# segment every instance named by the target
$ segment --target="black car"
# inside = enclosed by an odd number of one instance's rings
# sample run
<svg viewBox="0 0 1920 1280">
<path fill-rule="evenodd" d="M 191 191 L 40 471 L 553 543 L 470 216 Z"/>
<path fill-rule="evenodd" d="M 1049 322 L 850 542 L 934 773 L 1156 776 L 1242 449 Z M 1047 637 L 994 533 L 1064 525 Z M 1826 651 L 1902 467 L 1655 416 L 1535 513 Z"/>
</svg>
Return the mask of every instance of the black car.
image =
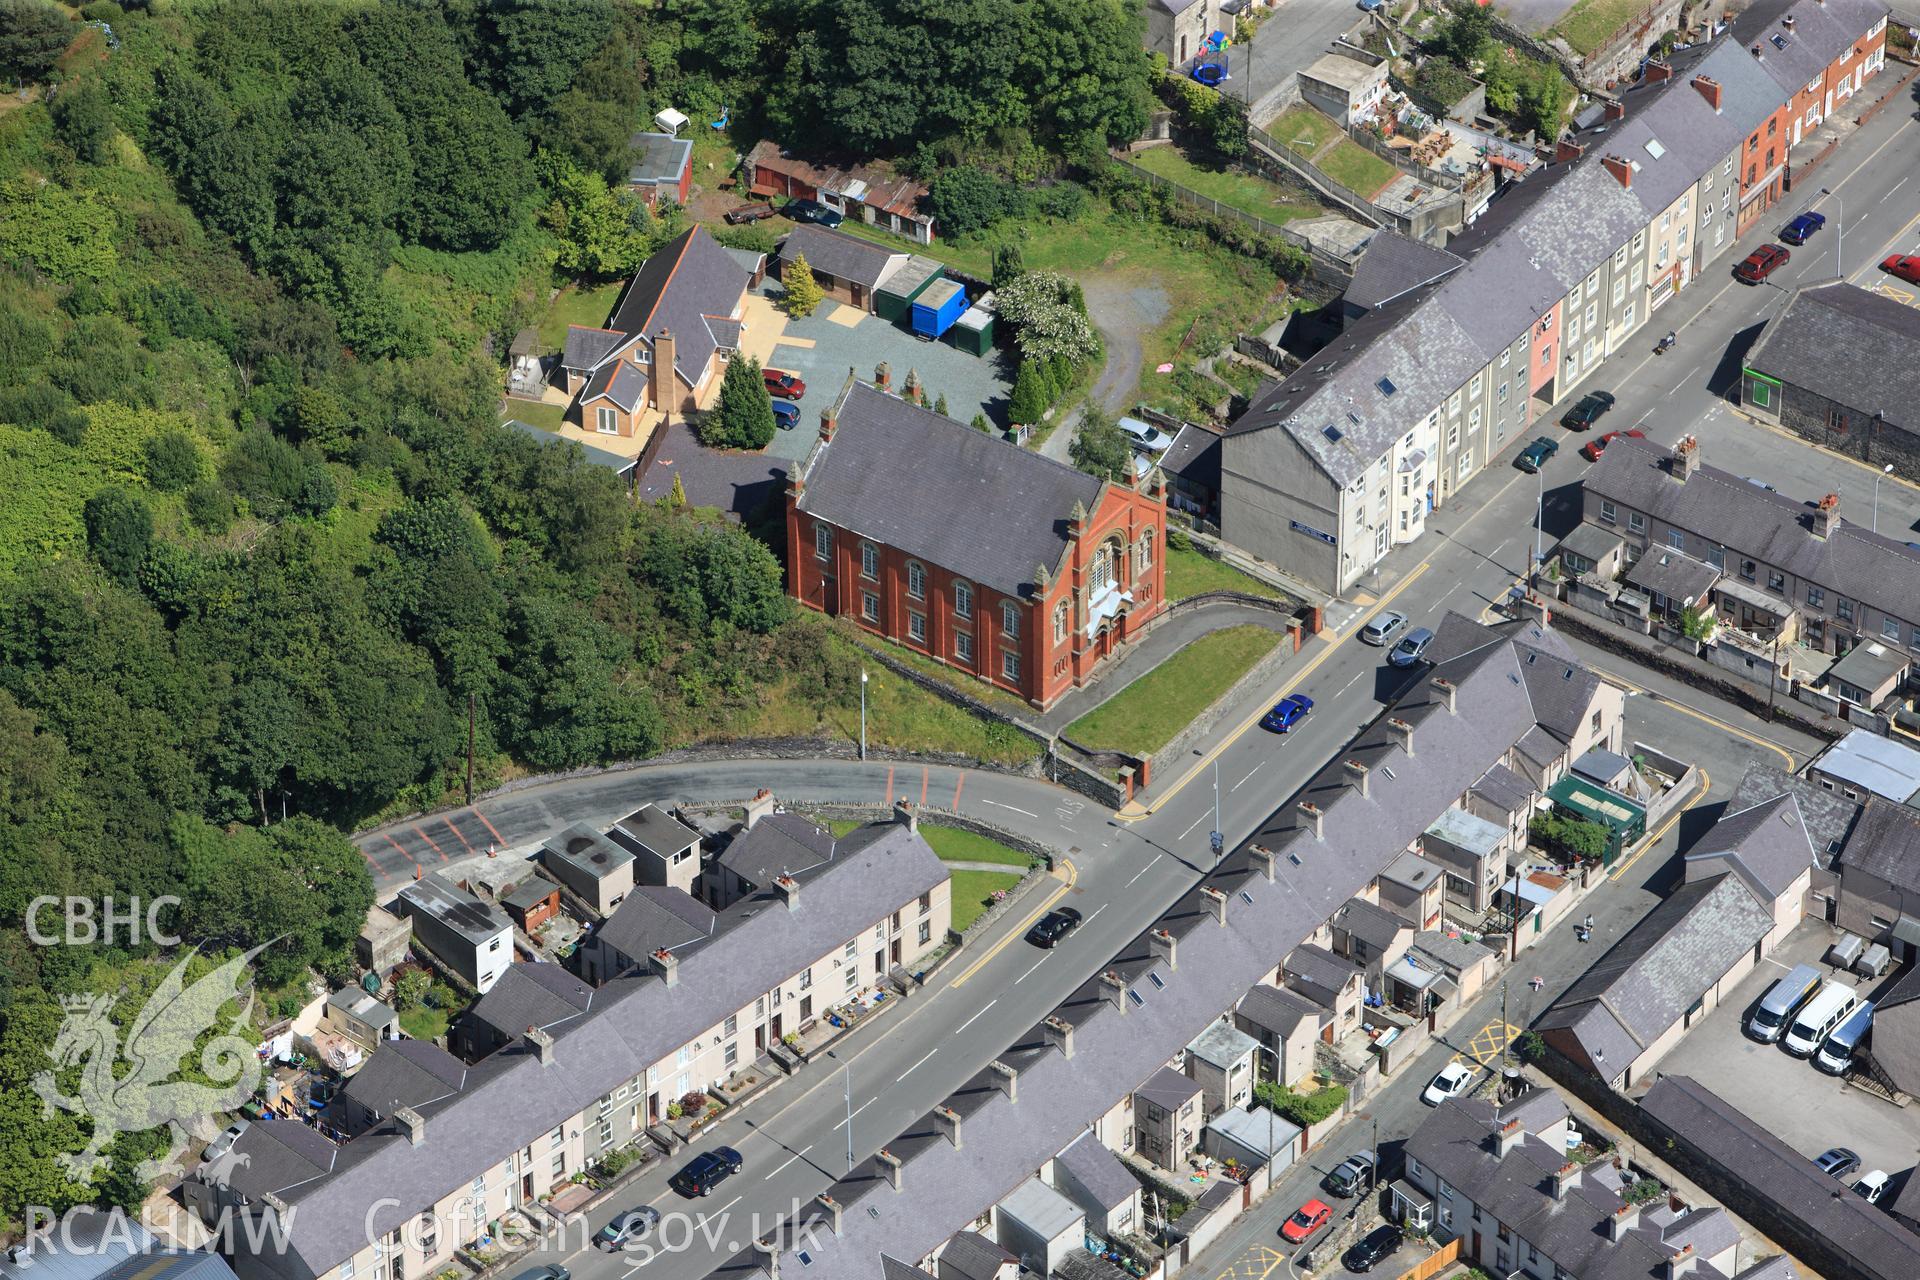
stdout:
<svg viewBox="0 0 1920 1280">
<path fill-rule="evenodd" d="M 1328 1174 L 1322 1184 L 1326 1189 L 1343 1198 L 1350 1198 L 1372 1185 L 1374 1169 L 1373 1156 L 1368 1152 L 1355 1152 Z"/>
<path fill-rule="evenodd" d="M 641 1206 L 616 1215 L 595 1237 L 595 1244 L 603 1250 L 616 1251 L 623 1248 L 631 1241 L 645 1236 L 656 1227 L 662 1217 L 660 1211 L 652 1206 Z"/>
<path fill-rule="evenodd" d="M 798 222 L 805 222 L 829 228 L 837 227 L 844 219 L 843 215 L 814 200 L 802 198 L 789 201 L 782 211 L 786 217 Z"/>
<path fill-rule="evenodd" d="M 1403 1233 L 1399 1228 L 1389 1225 L 1381 1225 L 1349 1249 L 1343 1261 L 1345 1268 L 1353 1273 L 1366 1273 L 1397 1250 L 1403 1241 Z"/>
<path fill-rule="evenodd" d="M 1052 949 L 1082 922 L 1081 913 L 1071 908 L 1059 908 L 1049 912 L 1029 930 L 1025 938 L 1029 943 L 1045 949 Z"/>
<path fill-rule="evenodd" d="M 1590 429 L 1615 403 L 1615 396 L 1603 391 L 1595 391 L 1584 396 L 1562 419 L 1562 426 L 1575 431 Z"/>
<path fill-rule="evenodd" d="M 674 1190 L 689 1198 L 709 1196 L 724 1180 L 743 1169 L 743 1160 L 737 1151 L 729 1147 L 720 1147 L 697 1156 L 672 1177 L 670 1184 Z"/>
</svg>

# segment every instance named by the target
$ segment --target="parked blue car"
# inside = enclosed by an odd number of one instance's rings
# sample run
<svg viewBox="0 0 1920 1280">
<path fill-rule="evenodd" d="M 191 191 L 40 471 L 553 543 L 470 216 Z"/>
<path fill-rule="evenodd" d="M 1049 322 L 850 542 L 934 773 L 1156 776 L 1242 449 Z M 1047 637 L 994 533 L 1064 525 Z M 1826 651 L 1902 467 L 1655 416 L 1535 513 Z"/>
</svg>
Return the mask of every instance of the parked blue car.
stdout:
<svg viewBox="0 0 1920 1280">
<path fill-rule="evenodd" d="M 1284 734 L 1288 733 L 1308 716 L 1314 705 L 1312 699 L 1303 694 L 1290 694 L 1274 705 L 1261 720 L 1261 727 L 1269 731 Z"/>
<path fill-rule="evenodd" d="M 1806 212 L 1796 217 L 1782 230 L 1781 239 L 1791 245 L 1802 245 L 1816 232 L 1823 227 L 1826 220 L 1822 214 L 1815 212 Z"/>
<path fill-rule="evenodd" d="M 800 420 L 800 410 L 798 404 L 790 400 L 774 399 L 772 403 L 772 410 L 776 423 L 776 427 L 782 429 L 790 429 L 797 426 Z"/>
</svg>

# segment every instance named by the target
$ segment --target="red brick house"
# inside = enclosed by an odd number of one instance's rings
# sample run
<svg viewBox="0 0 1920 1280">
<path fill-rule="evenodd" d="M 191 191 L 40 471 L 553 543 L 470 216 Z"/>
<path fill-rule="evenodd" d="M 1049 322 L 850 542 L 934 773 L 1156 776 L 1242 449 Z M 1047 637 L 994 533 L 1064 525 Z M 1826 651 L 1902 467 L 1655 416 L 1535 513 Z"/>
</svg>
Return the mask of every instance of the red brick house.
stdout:
<svg viewBox="0 0 1920 1280">
<path fill-rule="evenodd" d="M 1138 487 L 1096 478 L 976 430 L 851 377 L 822 417 L 819 440 L 788 480 L 788 591 L 794 598 L 1046 707 L 1086 680 L 1163 608 L 1165 496 L 1157 471 Z"/>
<path fill-rule="evenodd" d="M 607 327 L 570 326 L 560 364 L 570 402 L 565 418 L 584 431 L 602 435 L 646 439 L 666 416 L 705 406 L 717 390 L 725 363 L 738 350 L 750 270 L 697 224 L 648 257 L 627 286 Z"/>
</svg>

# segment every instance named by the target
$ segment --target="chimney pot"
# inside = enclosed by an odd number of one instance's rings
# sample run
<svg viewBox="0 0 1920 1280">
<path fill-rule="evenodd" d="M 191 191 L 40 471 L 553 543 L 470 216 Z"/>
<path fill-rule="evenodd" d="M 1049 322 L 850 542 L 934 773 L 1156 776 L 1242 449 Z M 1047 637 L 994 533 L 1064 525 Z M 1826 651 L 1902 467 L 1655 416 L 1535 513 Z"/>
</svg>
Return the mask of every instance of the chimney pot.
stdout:
<svg viewBox="0 0 1920 1280">
<path fill-rule="evenodd" d="M 1722 88 L 1717 80 L 1706 76 L 1695 76 L 1691 83 L 1717 115 L 1721 111 L 1722 97 Z"/>
<path fill-rule="evenodd" d="M 896 1192 L 902 1190 L 904 1161 L 883 1147 L 876 1155 L 876 1160 L 882 1167 L 892 1189 Z"/>
<path fill-rule="evenodd" d="M 1838 493 L 1828 493 L 1819 501 L 1814 510 L 1812 522 L 1812 532 L 1815 537 L 1826 538 L 1838 527 L 1840 520 L 1838 515 L 1839 497 Z"/>
<path fill-rule="evenodd" d="M 525 1033 L 525 1039 L 534 1052 L 541 1066 L 545 1067 L 553 1064 L 555 1045 L 554 1037 L 545 1030 L 536 1026 L 529 1026 Z"/>
<path fill-rule="evenodd" d="M 1249 856 L 1255 868 L 1260 871 L 1269 882 L 1275 881 L 1276 875 L 1277 856 L 1273 850 L 1261 844 L 1251 844 L 1249 848 Z"/>
<path fill-rule="evenodd" d="M 1126 983 L 1116 971 L 1108 970 L 1102 974 L 1101 983 L 1103 992 L 1123 1017 L 1127 1014 L 1129 1006 L 1126 994 Z"/>
<path fill-rule="evenodd" d="M 1435 677 L 1430 682 L 1430 686 L 1437 694 L 1449 713 L 1457 713 L 1457 687 L 1452 680 L 1443 677 Z"/>
<path fill-rule="evenodd" d="M 1585 145 L 1566 139 L 1560 139 L 1556 144 L 1554 159 L 1556 163 L 1568 163 L 1578 159 L 1585 154 Z"/>
<path fill-rule="evenodd" d="M 1556 1200 L 1564 1200 L 1569 1190 L 1578 1184 L 1581 1174 L 1581 1168 L 1576 1162 L 1568 1161 L 1553 1175 L 1553 1195 Z"/>
<path fill-rule="evenodd" d="M 1218 925 L 1224 926 L 1227 922 L 1227 894 L 1216 887 L 1203 885 L 1202 894 L 1206 898 Z"/>
<path fill-rule="evenodd" d="M 1392 738 L 1408 757 L 1414 756 L 1413 727 L 1411 723 L 1401 717 L 1393 717 L 1386 721 Z"/>
<path fill-rule="evenodd" d="M 836 1237 L 842 1235 L 843 1221 L 843 1208 L 839 1202 L 829 1194 L 823 1193 L 816 1197 L 816 1203 L 825 1211 L 832 1231 Z"/>
<path fill-rule="evenodd" d="M 1623 104 L 1617 101 L 1609 101 L 1604 104 L 1604 118 L 1608 121 L 1616 121 L 1624 118 L 1626 112 Z"/>
<path fill-rule="evenodd" d="M 394 1120 L 407 1137 L 410 1145 L 416 1147 L 423 1144 L 425 1136 L 425 1120 L 413 1107 L 401 1106 L 396 1108 L 392 1114 Z"/>
<path fill-rule="evenodd" d="M 653 973 L 660 978 L 669 988 L 678 984 L 678 957 L 668 950 L 662 948 L 656 950 L 650 958 L 650 967 Z"/>
<path fill-rule="evenodd" d="M 1171 970 L 1177 970 L 1177 941 L 1169 931 L 1163 928 L 1156 928 L 1149 932 L 1149 942 L 1150 950 L 1154 958 L 1162 962 Z"/>
<path fill-rule="evenodd" d="M 1645 78 L 1647 83 L 1660 83 L 1670 80 L 1673 74 L 1672 66 L 1665 61 L 1654 60 L 1648 64 Z"/>
<path fill-rule="evenodd" d="M 1700 465 L 1700 448 L 1696 437 L 1690 433 L 1681 438 L 1675 445 L 1673 464 L 1671 469 L 1676 479 L 1684 482 L 1689 479 L 1697 472 Z"/>
<path fill-rule="evenodd" d="M 1318 805 L 1310 801 L 1300 801 L 1297 806 L 1297 810 L 1306 820 L 1311 829 L 1316 840 L 1324 839 L 1324 812 Z"/>
<path fill-rule="evenodd" d="M 761 788 L 745 806 L 744 828 L 750 830 L 760 819 L 771 816 L 775 808 L 775 797 L 769 789 Z"/>
<path fill-rule="evenodd" d="M 1018 1084 L 1019 1073 L 1017 1069 L 998 1059 L 989 1064 L 989 1068 L 996 1078 L 996 1082 L 1009 1102 L 1017 1102 Z"/>
<path fill-rule="evenodd" d="M 909 800 L 903 797 L 895 802 L 893 808 L 893 819 L 897 824 L 905 826 L 910 832 L 918 832 L 918 825 L 917 806 Z"/>
<path fill-rule="evenodd" d="M 1344 763 L 1344 769 L 1349 780 L 1357 791 L 1365 798 L 1369 795 L 1370 768 L 1358 759 L 1349 758 Z"/>
<path fill-rule="evenodd" d="M 789 911 L 797 910 L 799 885 L 791 875 L 783 873 L 774 878 L 773 888 Z"/>
<path fill-rule="evenodd" d="M 1617 1242 L 1638 1225 L 1640 1210 L 1639 1205 L 1627 1204 L 1616 1210 L 1609 1226 L 1610 1241 Z"/>
<path fill-rule="evenodd" d="M 943 1105 L 935 1108 L 934 1114 L 936 1125 L 941 1134 L 949 1139 L 954 1149 L 962 1149 L 962 1118 L 956 1111 Z"/>
<path fill-rule="evenodd" d="M 1064 1058 L 1071 1060 L 1074 1054 L 1074 1030 L 1073 1025 L 1058 1017 L 1051 1015 L 1042 1022 L 1043 1035 L 1046 1043 L 1059 1049 Z"/>
<path fill-rule="evenodd" d="M 292 1211 L 287 1201 L 279 1193 L 272 1191 L 262 1193 L 262 1201 L 281 1223 L 290 1225 Z"/>
<path fill-rule="evenodd" d="M 1630 162 L 1614 155 L 1608 155 L 1603 157 L 1602 163 L 1620 184 L 1624 188 L 1630 189 L 1633 175 L 1633 170 Z"/>
</svg>

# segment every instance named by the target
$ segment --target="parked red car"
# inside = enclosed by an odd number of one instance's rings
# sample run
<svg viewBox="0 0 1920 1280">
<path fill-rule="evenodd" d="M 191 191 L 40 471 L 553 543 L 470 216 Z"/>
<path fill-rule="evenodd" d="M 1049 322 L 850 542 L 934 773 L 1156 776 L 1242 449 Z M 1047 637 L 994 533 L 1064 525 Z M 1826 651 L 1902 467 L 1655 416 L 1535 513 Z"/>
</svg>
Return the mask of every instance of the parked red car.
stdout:
<svg viewBox="0 0 1920 1280">
<path fill-rule="evenodd" d="M 1882 270 L 1906 282 L 1920 284 L 1920 255 L 1893 255 L 1885 259 L 1880 265 Z"/>
<path fill-rule="evenodd" d="M 1589 441 L 1581 450 L 1582 456 L 1593 462 L 1597 462 L 1610 442 L 1621 436 L 1644 439 L 1645 432 L 1637 428 L 1608 432 Z"/>
<path fill-rule="evenodd" d="M 1757 249 L 1734 268 L 1734 276 L 1743 282 L 1756 285 L 1763 282 L 1776 270 L 1787 263 L 1790 258 L 1789 251 L 1782 246 L 1767 244 Z"/>
<path fill-rule="evenodd" d="M 769 368 L 762 371 L 766 387 L 771 395 L 791 400 L 798 400 L 804 396 L 807 388 L 804 380 L 792 373 L 776 369 Z"/>
<path fill-rule="evenodd" d="M 1281 1234 L 1286 1240 L 1296 1243 L 1302 1242 L 1326 1225 L 1331 1215 L 1331 1208 L 1321 1200 L 1314 1199 L 1307 1202 L 1293 1215 L 1288 1218 L 1281 1228 Z"/>
</svg>

